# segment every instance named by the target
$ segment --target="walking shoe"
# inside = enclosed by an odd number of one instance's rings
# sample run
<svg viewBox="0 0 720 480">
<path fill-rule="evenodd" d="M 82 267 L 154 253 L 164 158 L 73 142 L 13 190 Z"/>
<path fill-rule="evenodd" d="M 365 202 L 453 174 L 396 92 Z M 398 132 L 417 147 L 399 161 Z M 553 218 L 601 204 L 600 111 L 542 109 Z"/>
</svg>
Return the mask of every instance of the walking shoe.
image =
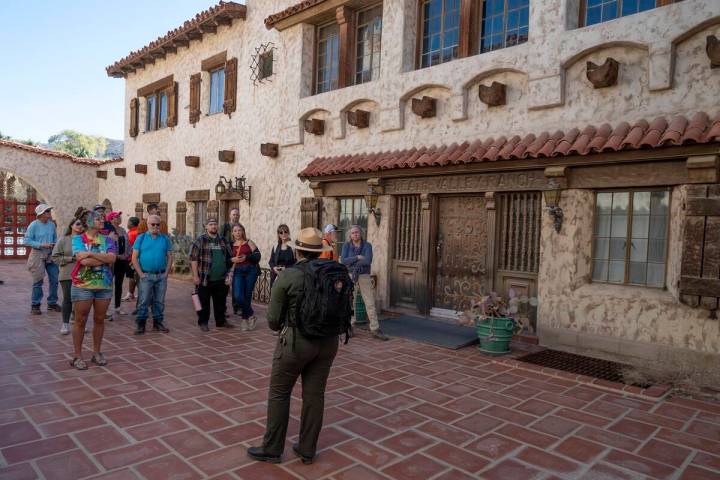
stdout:
<svg viewBox="0 0 720 480">
<path fill-rule="evenodd" d="M 57 304 L 50 304 L 47 306 L 47 310 L 49 311 L 60 312 L 62 311 L 61 307 Z"/>
<path fill-rule="evenodd" d="M 379 329 L 372 332 L 372 337 L 379 340 L 385 341 L 389 340 L 389 337 L 388 337 Z"/>
<path fill-rule="evenodd" d="M 143 335 L 145 332 L 145 328 L 143 327 L 136 327 L 134 334 L 135 335 Z"/>
<path fill-rule="evenodd" d="M 292 446 L 293 453 L 294 452 L 302 461 L 302 463 L 307 465 L 312 464 L 314 460 L 314 456 L 307 456 L 300 453 L 299 448 L 299 444 L 295 442 Z"/>
<path fill-rule="evenodd" d="M 205 324 L 201 325 L 200 324 L 200 328 L 202 332 L 209 332 L 209 328 L 208 325 L 203 325 Z"/>
<path fill-rule="evenodd" d="M 240 330 L 244 332 L 248 330 L 247 319 L 241 319 L 240 324 Z"/>
<path fill-rule="evenodd" d="M 40 305 L 32 305 L 31 308 L 31 314 L 34 315 L 41 315 Z"/>
<path fill-rule="evenodd" d="M 235 328 L 235 325 L 227 321 L 221 325 L 217 325 L 218 328 L 223 328 L 230 329 Z"/>
<path fill-rule="evenodd" d="M 254 330 L 256 326 L 257 320 L 256 316 L 252 315 L 248 320 L 248 330 Z"/>
<path fill-rule="evenodd" d="M 122 298 L 121 300 L 125 302 L 135 300 L 135 296 L 129 292 L 127 292 Z"/>
<path fill-rule="evenodd" d="M 107 320 L 111 322 L 114 321 L 113 314 L 114 313 L 106 313 L 105 318 L 105 320 Z"/>
<path fill-rule="evenodd" d="M 126 315 L 126 311 L 125 313 L 120 307 L 118 307 L 114 309 L 114 314 L 122 315 Z"/>
<path fill-rule="evenodd" d="M 277 464 L 281 462 L 281 455 L 269 455 L 263 451 L 262 447 L 249 447 L 247 450 L 247 456 L 255 460 L 260 461 Z"/>
<path fill-rule="evenodd" d="M 171 331 L 163 324 L 165 323 L 161 323 L 159 324 L 155 324 L 153 327 L 153 331 L 157 331 L 165 333 L 169 333 Z"/>
<path fill-rule="evenodd" d="M 91 359 L 91 362 L 99 366 L 105 366 L 107 365 L 107 361 L 102 353 L 98 352 L 98 353 L 93 355 Z"/>
<path fill-rule="evenodd" d="M 70 333 L 69 323 L 63 323 L 60 333 L 63 335 L 66 335 Z"/>
</svg>

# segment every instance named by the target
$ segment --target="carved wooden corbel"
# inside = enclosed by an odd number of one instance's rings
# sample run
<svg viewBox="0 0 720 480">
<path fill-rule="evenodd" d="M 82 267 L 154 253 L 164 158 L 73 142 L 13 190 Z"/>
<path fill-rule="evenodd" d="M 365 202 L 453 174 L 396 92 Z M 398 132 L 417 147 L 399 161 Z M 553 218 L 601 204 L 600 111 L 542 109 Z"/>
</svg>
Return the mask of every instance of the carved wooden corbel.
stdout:
<svg viewBox="0 0 720 480">
<path fill-rule="evenodd" d="M 309 133 L 316 135 L 323 135 L 325 128 L 325 121 L 321 119 L 316 119 L 306 119 L 304 122 L 304 130 Z"/>
<path fill-rule="evenodd" d="M 169 161 L 157 161 L 157 166 L 158 170 L 163 171 L 170 171 L 171 169 L 171 162 Z"/>
<path fill-rule="evenodd" d="M 200 157 L 198 156 L 186 156 L 185 158 L 185 162 L 186 166 L 197 168 L 200 164 Z"/>
<path fill-rule="evenodd" d="M 710 35 L 706 37 L 706 51 L 707 55 L 711 62 L 711 68 L 720 68 L 720 40 L 714 35 Z"/>
<path fill-rule="evenodd" d="M 235 153 L 234 151 L 226 150 L 222 150 L 218 152 L 219 161 L 221 162 L 228 163 L 234 163 L 235 159 Z"/>
<path fill-rule="evenodd" d="M 479 97 L 481 101 L 490 107 L 505 105 L 506 103 L 506 85 L 499 82 L 494 82 L 489 86 L 479 85 Z"/>
<path fill-rule="evenodd" d="M 324 186 L 322 182 L 315 181 L 311 181 L 309 184 L 310 187 L 313 191 L 314 196 L 317 198 L 323 197 L 324 195 Z"/>
<path fill-rule="evenodd" d="M 412 98 L 411 108 L 412 106 L 412 112 L 422 118 L 428 118 L 436 116 L 436 99 L 428 96 L 424 96 L 420 99 Z"/>
<path fill-rule="evenodd" d="M 114 172 L 115 176 L 119 176 L 124 177 L 126 176 L 126 168 L 122 167 L 116 167 L 115 169 L 114 167 Z"/>
<path fill-rule="evenodd" d="M 135 166 L 134 164 L 134 169 L 135 173 L 142 174 L 147 174 L 147 165 L 145 164 L 136 164 Z"/>
<path fill-rule="evenodd" d="M 349 124 L 357 128 L 365 128 L 369 127 L 370 112 L 362 110 L 357 110 L 353 111 L 347 111 L 347 120 Z"/>
<path fill-rule="evenodd" d="M 367 183 L 368 187 L 372 187 L 375 193 L 379 195 L 385 194 L 384 179 L 382 178 L 373 177 L 368 179 L 366 183 Z"/>
<path fill-rule="evenodd" d="M 278 156 L 279 152 L 279 148 L 278 144 L 274 143 L 262 143 L 260 149 L 261 155 L 274 158 Z"/>
<path fill-rule="evenodd" d="M 96 177 L 100 179 L 107 179 L 107 171 L 103 170 L 97 170 L 96 173 Z"/>
<path fill-rule="evenodd" d="M 718 183 L 720 166 L 720 157 L 717 155 L 706 155 L 704 156 L 697 156 L 689 157 L 686 162 L 686 166 L 688 170 L 688 181 L 692 183 Z"/>
<path fill-rule="evenodd" d="M 617 84 L 619 68 L 619 62 L 609 56 L 601 66 L 589 61 L 586 64 L 586 75 L 588 79 L 596 89 L 609 87 Z"/>
</svg>

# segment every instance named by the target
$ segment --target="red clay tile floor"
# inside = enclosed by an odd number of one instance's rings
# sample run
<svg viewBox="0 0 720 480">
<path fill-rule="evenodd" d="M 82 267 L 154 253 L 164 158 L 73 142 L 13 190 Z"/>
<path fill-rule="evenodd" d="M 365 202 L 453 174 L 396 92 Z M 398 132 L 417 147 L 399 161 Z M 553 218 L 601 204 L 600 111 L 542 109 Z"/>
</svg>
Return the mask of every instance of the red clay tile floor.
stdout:
<svg viewBox="0 0 720 480">
<path fill-rule="evenodd" d="M 302 465 L 288 447 L 299 431 L 300 387 L 294 394 L 288 444 L 282 465 L 252 462 L 245 456 L 246 447 L 258 444 L 264 431 L 266 391 L 274 341 L 262 318 L 254 332 L 212 330 L 205 335 L 196 328 L 188 284 L 172 280 L 168 290 L 166 318 L 171 334 L 151 333 L 134 338 L 132 317 L 124 316 L 106 326 L 104 349 L 109 365 L 80 372 L 69 368 L 70 336 L 60 336 L 60 314 L 29 315 L 30 279 L 22 262 L 4 262 L 0 264 L 0 361 L 0 479 L 74 479 L 87 478 L 126 479 L 387 479 L 636 479 L 720 479 L 720 404 L 681 398 L 646 398 L 565 376 L 523 368 L 517 362 L 488 359 L 471 347 L 455 352 L 399 339 L 379 343 L 362 333 L 341 348 L 331 373 L 326 400 L 325 426 L 321 435 L 319 455 L 313 465 Z"/>
</svg>

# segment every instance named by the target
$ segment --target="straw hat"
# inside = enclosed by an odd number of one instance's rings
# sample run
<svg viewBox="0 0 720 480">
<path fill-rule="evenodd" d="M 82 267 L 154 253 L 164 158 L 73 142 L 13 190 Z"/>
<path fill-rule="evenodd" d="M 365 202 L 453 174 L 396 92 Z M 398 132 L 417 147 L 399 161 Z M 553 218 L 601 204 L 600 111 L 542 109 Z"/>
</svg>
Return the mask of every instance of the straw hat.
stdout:
<svg viewBox="0 0 720 480">
<path fill-rule="evenodd" d="M 322 233 L 318 229 L 310 227 L 311 228 L 305 228 L 301 230 L 294 241 L 294 248 L 304 251 L 315 252 L 323 252 L 332 250 L 332 246 L 323 244 L 322 237 Z"/>
</svg>

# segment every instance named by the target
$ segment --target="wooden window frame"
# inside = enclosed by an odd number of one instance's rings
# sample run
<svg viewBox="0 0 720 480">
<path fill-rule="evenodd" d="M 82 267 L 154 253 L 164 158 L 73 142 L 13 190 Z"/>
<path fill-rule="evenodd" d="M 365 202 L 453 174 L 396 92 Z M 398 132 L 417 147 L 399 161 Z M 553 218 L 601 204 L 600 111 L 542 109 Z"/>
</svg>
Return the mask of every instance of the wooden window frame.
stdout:
<svg viewBox="0 0 720 480">
<path fill-rule="evenodd" d="M 587 0 L 580 0 L 579 9 L 578 28 L 583 28 L 587 26 L 586 24 L 587 4 Z M 656 0 L 655 7 L 642 12 L 638 12 L 625 16 L 629 16 L 653 10 L 660 7 L 680 2 L 682 0 Z M 618 14 L 613 20 L 623 18 L 620 14 L 622 11 L 622 4 L 623 0 L 617 0 L 617 4 Z M 606 22 L 602 22 L 595 23 L 589 26 L 599 25 Z"/>
<path fill-rule="evenodd" d="M 377 55 L 382 59 L 382 41 L 383 19 L 382 1 L 362 8 L 357 9 L 354 13 L 354 32 L 350 58 L 347 60 L 350 62 L 351 74 L 350 83 L 353 85 L 357 85 L 371 82 L 378 79 L 372 75 L 373 71 L 371 67 L 371 75 L 369 80 L 358 82 L 357 79 L 357 64 L 359 44 L 358 37 L 358 31 L 360 27 L 359 19 L 361 14 L 374 9 L 380 7 L 380 17 L 381 21 L 380 30 L 380 50 Z M 378 76 L 381 68 L 381 65 L 378 69 Z M 371 53 L 371 57 L 375 56 Z"/>
<path fill-rule="evenodd" d="M 672 211 L 672 189 L 668 187 L 640 187 L 636 188 L 626 188 L 602 189 L 593 191 L 593 208 L 592 213 L 593 217 L 591 241 L 591 251 L 590 260 L 591 264 L 590 273 L 590 281 L 594 284 L 625 286 L 643 288 L 649 288 L 659 290 L 667 290 L 667 282 L 668 264 L 670 240 L 670 231 Z M 632 231 L 632 213 L 634 192 L 659 192 L 667 192 L 668 196 L 668 207 L 665 237 L 664 261 L 663 280 L 663 286 L 658 286 L 645 284 L 629 283 L 629 269 L 631 249 Z M 595 233 L 597 217 L 597 195 L 601 193 L 628 193 L 628 217 L 625 237 L 626 242 L 624 264 L 624 278 L 622 283 L 611 282 L 594 279 L 595 245 L 596 234 Z M 647 259 L 644 263 L 648 264 Z"/>
<path fill-rule="evenodd" d="M 335 20 L 323 23 L 316 26 L 314 40 L 315 44 L 314 49 L 313 87 L 313 94 L 315 95 L 331 91 L 342 88 L 340 84 L 340 72 L 341 64 L 339 52 L 338 53 L 338 83 L 337 87 L 321 91 L 323 92 L 318 91 L 318 86 L 320 63 L 319 53 L 320 41 L 320 33 L 322 29 L 334 25 L 338 27 L 338 51 L 340 48 L 340 30 L 339 25 Z M 332 80 L 330 80 L 330 84 L 332 84 Z"/>
<path fill-rule="evenodd" d="M 167 121 L 168 119 L 168 112 L 169 108 L 168 97 L 166 89 L 161 89 L 145 96 L 145 105 L 146 109 L 145 116 L 145 131 L 147 132 L 160 130 L 168 127 Z M 152 128 L 150 128 L 151 119 L 149 117 L 149 113 L 148 102 L 150 98 L 154 98 L 155 104 L 155 115 L 152 121 Z M 165 124 L 161 124 L 161 108 L 162 102 L 161 100 L 164 95 L 166 105 Z"/>
<path fill-rule="evenodd" d="M 424 26 L 425 22 L 424 5 L 434 0 L 418 0 L 418 16 L 416 68 L 418 69 L 427 68 L 449 62 L 464 57 L 469 56 L 469 46 L 467 40 L 470 33 L 470 24 L 474 22 L 467 22 L 469 13 L 464 10 L 473 4 L 477 4 L 477 0 L 460 0 L 459 10 L 458 31 L 458 53 L 456 57 L 444 62 L 442 61 L 435 65 L 422 66 L 422 59 L 423 53 L 422 46 L 424 35 Z M 439 0 L 442 4 L 443 12 L 440 17 L 444 19 L 444 15 L 445 0 Z M 442 23 L 440 36 L 444 35 L 444 22 Z M 445 47 L 440 47 L 441 57 L 442 59 L 442 52 Z"/>
</svg>

